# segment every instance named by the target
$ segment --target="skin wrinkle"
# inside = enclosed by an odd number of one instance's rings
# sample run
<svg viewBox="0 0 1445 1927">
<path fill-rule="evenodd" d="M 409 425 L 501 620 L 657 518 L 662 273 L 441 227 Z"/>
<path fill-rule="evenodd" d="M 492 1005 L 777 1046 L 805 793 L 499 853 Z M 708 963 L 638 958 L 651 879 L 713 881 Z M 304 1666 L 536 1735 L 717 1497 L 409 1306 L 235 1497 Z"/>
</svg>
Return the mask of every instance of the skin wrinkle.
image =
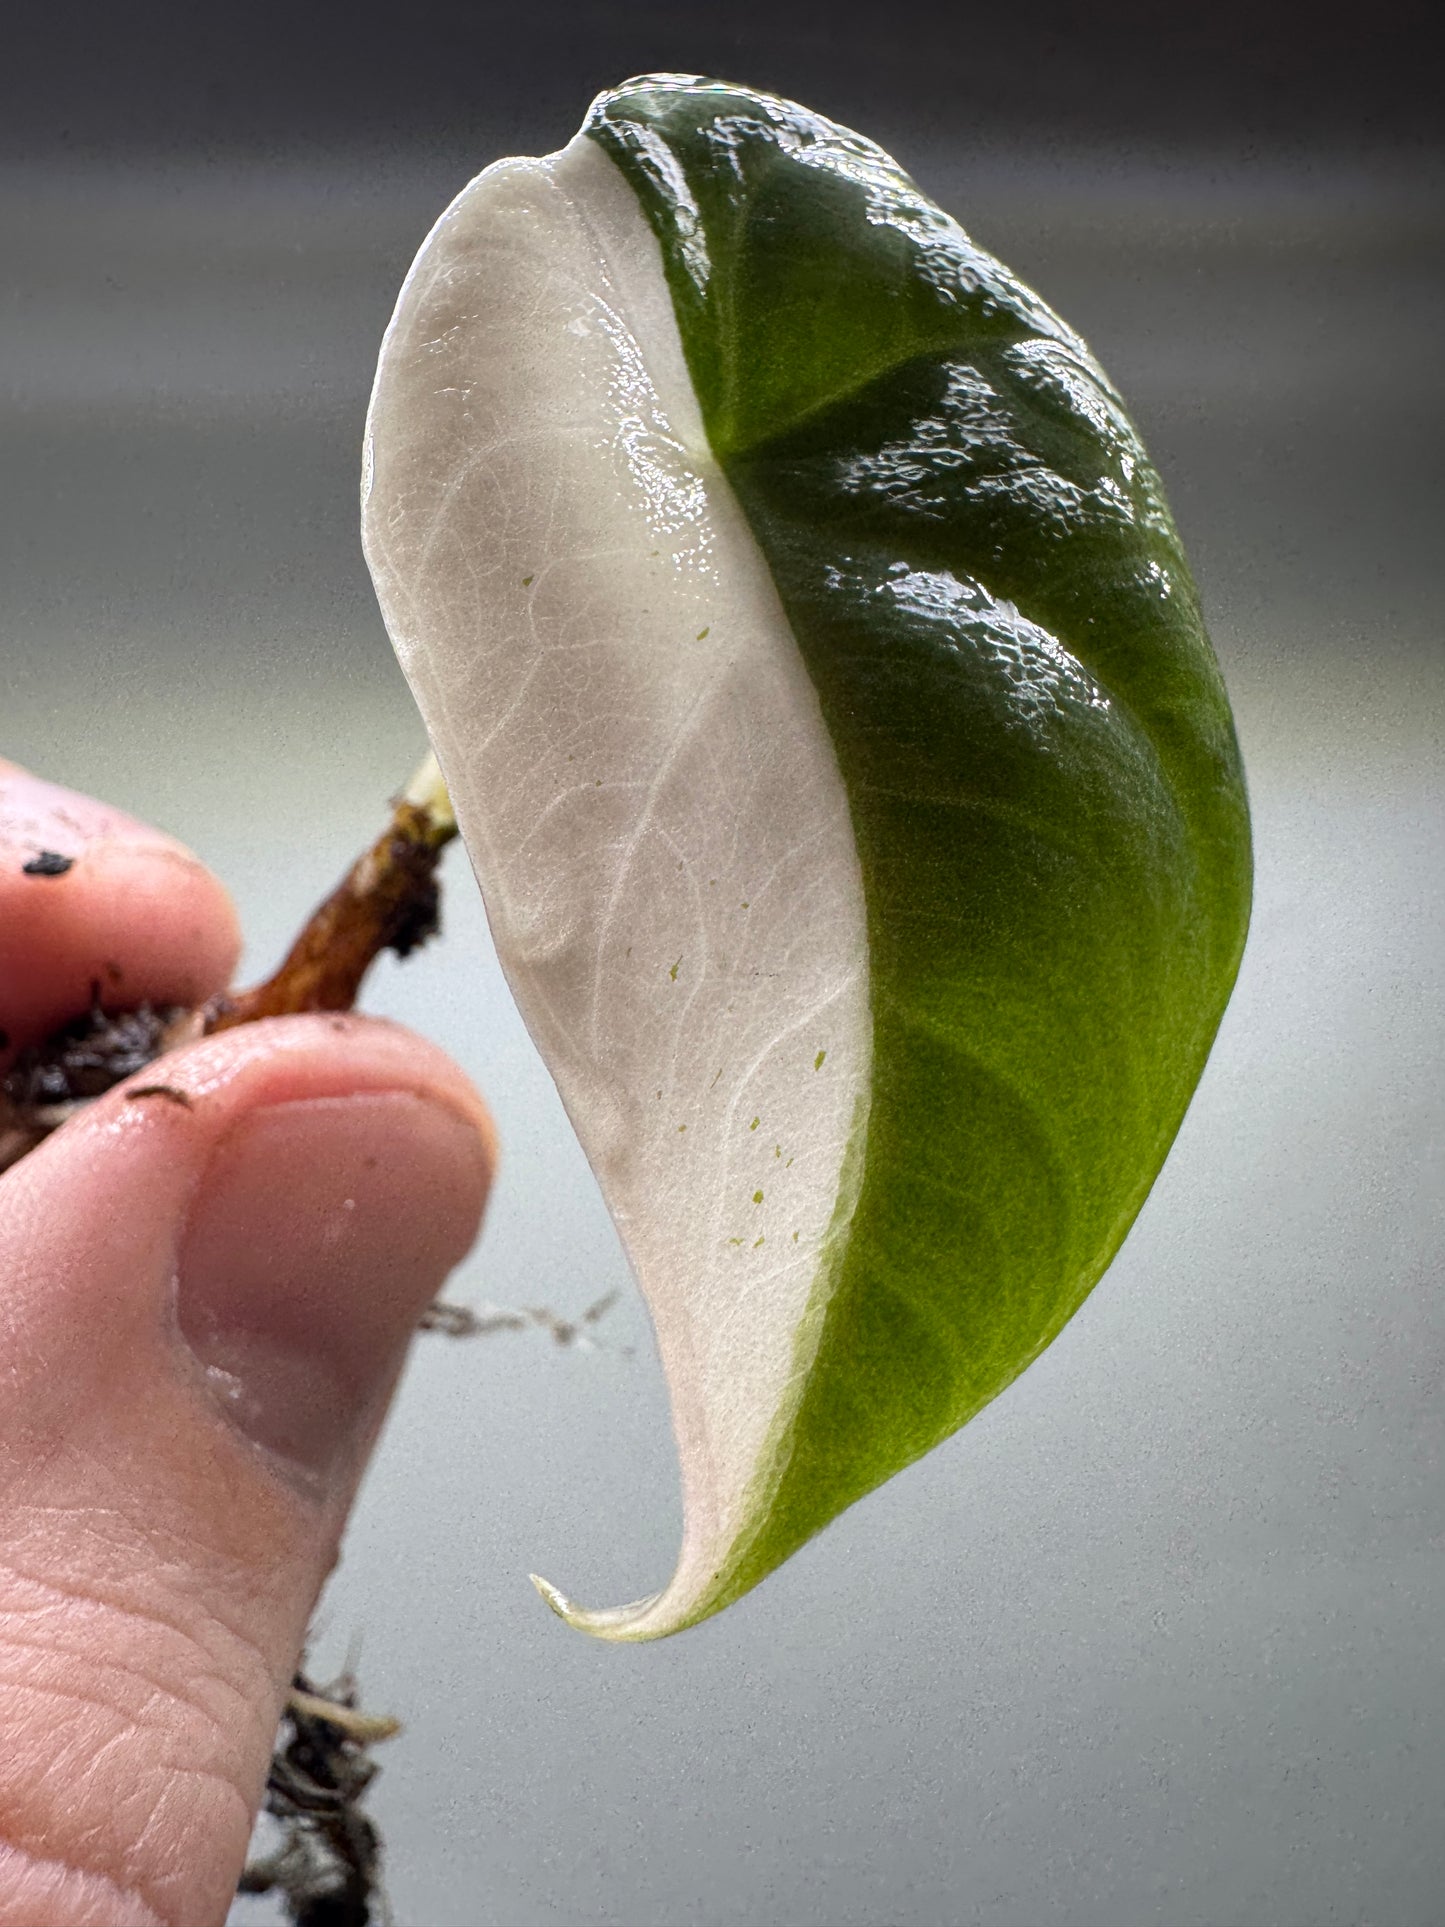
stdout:
<svg viewBox="0 0 1445 1927">
<path fill-rule="evenodd" d="M 258 1668 L 272 1681 L 272 1674 L 247 1635 L 198 1603 L 194 1620 L 183 1624 L 160 1606 L 172 1596 L 173 1573 L 157 1571 L 159 1595 L 156 1603 L 107 1599 L 98 1588 L 77 1582 L 72 1591 L 9 1566 L 0 1575 L 0 1653 L 33 1653 L 37 1658 L 89 1663 L 97 1651 L 107 1652 L 107 1668 L 117 1680 L 133 1680 L 152 1693 L 175 1699 L 174 1681 L 185 1680 L 191 1689 L 190 1706 L 219 1739 L 233 1745 L 239 1727 L 259 1725 L 254 1715 L 255 1677 Z M 58 1643 L 52 1631 L 44 1641 L 28 1637 L 11 1619 L 25 1620 L 36 1610 L 76 1624 L 72 1636 Z M 25 1603 L 16 1615 L 5 1593 L 10 1579 L 44 1596 L 43 1607 Z M 113 1637 L 98 1644 L 96 1624 L 105 1630 L 120 1621 L 128 1627 L 123 1659 Z M 160 1658 L 152 1670 L 135 1651 L 135 1633 L 147 1637 Z M 96 1700 L 113 1712 L 136 1713 L 129 1694 L 121 1694 L 119 1704 Z M 211 1573 L 209 1590 L 220 1599 L 228 1597 L 228 1586 Z M 208 1683 L 217 1689 L 217 1704 L 210 1705 L 200 1689 Z M 137 1571 L 147 1570 L 144 1550 L 137 1548 Z"/>
<path fill-rule="evenodd" d="M 237 1856 L 243 1851 L 258 1787 L 253 1763 L 265 1763 L 286 1683 L 252 1640 L 198 1596 L 205 1593 L 246 1620 L 246 1594 L 260 1592 L 246 1560 L 213 1553 L 197 1573 L 195 1545 L 185 1560 L 183 1535 L 161 1533 L 155 1563 L 137 1559 L 137 1570 L 150 1570 L 152 1598 L 126 1598 L 112 1577 L 88 1573 L 70 1592 L 19 1569 L 13 1578 L 25 1624 L 7 1624 L 9 1601 L 0 1606 L 0 1670 L 19 1730 L 48 1736 L 51 1755 L 65 1756 L 67 1736 L 101 1783 L 109 1779 L 105 1762 L 115 1753 L 115 1773 L 134 1777 L 137 1751 L 145 1761 L 141 1782 L 170 1788 L 184 1809 L 163 1838 L 193 1841 L 202 1826 L 210 1837 L 233 1838 Z M 155 1858 L 141 1827 L 126 1844 L 71 1842 L 65 1852 L 71 1864 L 129 1885 L 132 1870 Z M 73 1785 L 55 1810 L 45 1795 L 45 1774 L 25 1773 L 21 1762 L 19 1794 L 39 1803 L 29 1828 L 10 1821 L 11 1834 L 21 1846 L 54 1847 L 56 1815 L 80 1806 Z M 167 1905 L 166 1888 L 175 1882 L 192 1891 L 193 1870 L 181 1866 L 144 1888 L 161 1917 L 195 1918 Z M 100 1541 L 87 1548 L 109 1566 L 126 1535 L 115 1531 L 117 1512 L 104 1508 Z M 264 1628 L 294 1617 L 289 1599 L 276 1597 L 258 1619 Z M 42 1643 L 35 1613 L 72 1622 Z M 96 1653 L 106 1656 L 92 1680 L 77 1682 L 76 1672 Z M 44 1552 L 38 1516 L 26 1550 L 32 1560 Z M 57 1513 L 63 1539 L 74 1539 L 73 1508 Z M 176 1607 L 178 1577 L 192 1596 L 190 1614 Z M 102 1795 L 93 1809 L 113 1813 L 116 1800 Z M 280 1555 L 275 1563 L 284 1574 L 296 1562 Z M 14 1815 L 16 1788 L 4 1804 Z M 0 1597 L 11 1588 L 0 1578 Z"/>
<path fill-rule="evenodd" d="M 201 1768 L 166 1764 L 159 1778 L 159 1789 L 133 1845 L 135 1858 L 149 1857 L 160 1872 L 147 1885 L 153 1898 L 175 1883 L 187 1888 L 194 1884 L 195 1815 L 207 1794 L 214 1794 L 220 1803 L 215 1826 L 219 1830 L 225 1808 L 231 1809 L 235 1826 L 227 1828 L 236 1844 L 234 1863 L 238 1873 L 261 1800 L 265 1773 L 284 1696 L 278 1693 L 267 1735 L 263 1764 L 251 1784 L 244 1787 L 235 1779 Z M 223 1904 L 228 1911 L 236 1874 L 228 1876 Z"/>
<path fill-rule="evenodd" d="M 57 1538 L 75 1538 L 75 1521 L 84 1522 L 91 1545 L 104 1545 L 112 1555 L 112 1563 L 127 1581 L 143 1561 L 148 1565 L 161 1565 L 166 1545 L 172 1546 L 176 1564 L 170 1577 L 195 1571 L 195 1535 L 166 1528 L 159 1520 L 148 1520 L 145 1530 L 139 1530 L 122 1505 L 66 1505 L 45 1499 L 31 1504 L 21 1499 L 13 1511 L 14 1520 L 25 1520 L 26 1532 L 12 1532 L 12 1577 L 44 1590 L 49 1582 L 24 1570 L 16 1555 L 34 1537 L 45 1560 L 50 1556 L 50 1525 L 66 1521 L 66 1530 Z M 211 1559 L 227 1568 L 227 1585 L 244 1581 L 248 1561 L 234 1561 L 217 1546 Z M 106 1465 L 78 1463 L 76 1476 L 82 1481 L 104 1475 Z M 95 1599 L 111 1611 L 124 1611 L 116 1599 Z M 121 1528 L 117 1533 L 99 1529 L 113 1522 Z M 279 1529 L 281 1519 L 271 1523 Z"/>
<path fill-rule="evenodd" d="M 138 1892 L 123 1886 L 106 1876 L 79 1868 L 59 1859 L 35 1855 L 0 1836 L 0 1927 L 33 1927 L 38 1918 L 57 1919 L 62 1911 L 68 1927 L 169 1927 L 166 1918 L 151 1908 Z"/>
<path fill-rule="evenodd" d="M 217 1738 L 235 1733 L 238 1725 L 256 1724 L 247 1692 L 226 1677 L 216 1656 L 201 1641 L 158 1614 L 152 1616 L 135 1609 L 117 1609 L 88 1595 L 85 1603 L 112 1619 L 165 1630 L 203 1654 L 208 1664 L 204 1669 L 186 1672 L 192 1689 L 191 1707 L 207 1721 Z M 25 1656 L 43 1670 L 44 1661 L 62 1658 L 84 1665 L 94 1652 L 94 1633 L 90 1628 L 81 1636 L 66 1636 L 65 1615 L 77 1607 L 78 1599 L 61 1594 L 50 1604 L 46 1617 L 61 1616 L 60 1638 L 50 1626 L 43 1637 L 25 1637 L 13 1622 L 17 1616 L 8 1603 L 0 1606 L 0 1671 L 6 1655 Z M 110 1672 L 119 1682 L 132 1681 L 148 1689 L 152 1702 L 174 1700 L 173 1673 L 169 1667 L 158 1674 L 136 1660 L 117 1658 L 110 1663 Z M 118 1700 L 68 1691 L 63 1696 L 74 1697 L 107 1712 L 131 1717 L 142 1728 L 147 1723 L 125 1695 Z M 208 1682 L 215 1685 L 224 1704 L 213 1708 L 203 1703 L 201 1688 Z M 234 1642 L 243 1643 L 241 1635 L 223 1627 Z"/>
<path fill-rule="evenodd" d="M 140 1629 L 164 1630 L 187 1644 L 199 1644 L 195 1628 L 170 1617 L 158 1607 L 140 1607 L 103 1594 L 97 1573 L 85 1591 L 85 1598 L 96 1611 L 102 1611 L 113 1623 L 133 1623 Z M 55 1592 L 41 1605 L 18 1605 L 9 1599 L 0 1599 L 0 1641 L 5 1635 L 6 1623 L 27 1617 L 31 1613 L 44 1613 L 48 1619 L 57 1615 L 62 1619 L 75 1608 L 77 1597 L 49 1586 L 13 1565 L 7 1575 L 42 1592 Z M 237 1621 L 246 1617 L 260 1596 L 258 1589 L 247 1586 L 247 1572 L 242 1565 L 235 1565 L 225 1580 L 223 1596 L 237 1595 Z M 184 1580 L 192 1569 L 187 1564 L 168 1568 L 157 1567 L 145 1545 L 136 1545 L 137 1570 L 155 1566 L 157 1572 L 164 1572 L 164 1586 L 170 1590 L 177 1579 Z M 244 1648 L 250 1644 L 237 1624 L 231 1624 L 214 1614 L 218 1628 L 228 1639 Z M 234 1709 L 228 1709 L 224 1719 L 218 1719 L 218 1725 L 233 1725 Z M 84 1643 L 74 1657 L 84 1657 L 88 1642 Z M 152 1680 L 151 1685 L 160 1686 L 160 1680 Z M 13 1635 L 16 1644 L 26 1644 Z M 137 1676 L 147 1676 L 137 1667 Z"/>
<path fill-rule="evenodd" d="M 121 1602 L 77 1579 L 73 1591 L 16 1566 L 0 1575 L 0 1669 L 15 1731 L 46 1739 L 50 1772 L 19 1756 L 0 1768 L 9 1839 L 32 1857 L 54 1852 L 57 1821 L 87 1809 L 110 1814 L 151 1782 L 185 1804 L 165 1838 L 191 1841 L 203 1827 L 210 1837 L 232 1837 L 243 1852 L 256 1793 L 252 1762 L 264 1762 L 286 1685 L 254 1642 L 196 1601 L 193 1619 L 181 1624 L 172 1608 L 174 1573 L 164 1558 L 152 1581 L 159 1598 Z M 126 1839 L 121 1828 L 65 1842 L 63 1865 L 142 1895 L 158 1919 L 183 1919 L 168 1903 L 167 1888 L 178 1884 L 193 1893 L 189 1866 L 137 1876 L 156 1857 L 146 1841 L 149 1821 Z M 47 1794 L 47 1781 L 72 1747 L 106 1792 L 88 1802 L 70 1785 L 59 1803 Z M 72 1621 L 64 1636 L 40 1643 L 31 1615 L 39 1609 Z M 230 1593 L 211 1568 L 192 1582 L 223 1601 Z M 26 1625 L 9 1623 L 11 1574 Z M 76 1678 L 91 1660 L 91 1680 Z M 145 1759 L 137 1776 L 136 1751 Z"/>
<path fill-rule="evenodd" d="M 40 1691 L 90 1707 L 105 1714 L 126 1718 L 132 1731 L 159 1730 L 164 1723 L 147 1718 L 149 1708 L 173 1701 L 176 1697 L 168 1681 L 154 1677 L 146 1667 L 118 1659 L 109 1667 L 109 1674 L 119 1685 L 131 1682 L 148 1690 L 144 1699 L 134 1706 L 128 1703 L 130 1695 L 108 1696 L 98 1690 L 86 1693 L 77 1688 L 63 1688 L 47 1682 Z M 61 1658 L 84 1664 L 89 1657 L 89 1639 L 70 1643 L 23 1639 L 0 1623 L 0 1675 L 22 1691 L 28 1685 L 24 1675 L 29 1670 L 44 1671 L 46 1662 Z M 229 1730 L 225 1719 L 202 1705 L 199 1691 L 188 1703 L 205 1718 L 218 1736 Z M 7 1656 L 19 1662 L 5 1675 L 4 1663 Z M 233 1689 L 228 1696 L 239 1701 Z"/>
<path fill-rule="evenodd" d="M 13 1721 L 30 1735 L 49 1735 L 49 1757 L 39 1769 L 21 1753 L 0 1777 L 4 1795 L 6 1843 L 33 1858 L 54 1859 L 80 1877 L 98 1879 L 138 1895 L 157 1917 L 182 1923 L 194 1917 L 194 1876 L 184 1845 L 198 1838 L 234 1840 L 237 1865 L 248 1835 L 258 1791 L 241 1772 L 196 1764 L 194 1735 L 188 1733 L 136 1772 L 133 1725 L 97 1699 L 53 1686 L 23 1686 L 13 1692 Z M 174 1846 L 158 1857 L 151 1843 L 161 1805 L 171 1807 L 162 1837 Z M 144 1800 L 147 1812 L 128 1838 L 122 1818 L 127 1808 Z M 86 1707 L 106 1718 L 112 1729 L 100 1736 L 82 1715 Z M 108 1816 L 104 1827 L 76 1826 L 74 1818 L 90 1811 Z M 197 1710 L 188 1700 L 168 1694 L 168 1704 L 184 1718 Z M 58 1791 L 50 1783 L 74 1763 L 77 1770 Z M 73 1828 L 74 1835 L 56 1855 L 57 1836 Z M 191 1897 L 170 1899 L 172 1887 Z M 277 1691 L 273 1706 L 278 1717 L 282 1697 Z M 237 1769 L 246 1751 L 236 1748 Z M 79 1756 L 83 1768 L 66 1755 Z"/>
<path fill-rule="evenodd" d="M 25 1602 L 25 1610 L 73 1611 L 79 1596 L 110 1622 L 134 1623 L 142 1632 L 163 1633 L 185 1644 L 184 1672 L 203 1680 L 209 1672 L 222 1687 L 236 1671 L 227 1646 L 248 1657 L 252 1641 L 241 1628 L 288 1611 L 288 1604 L 269 1581 L 271 1571 L 284 1572 L 300 1558 L 310 1564 L 335 1527 L 335 1516 L 318 1518 L 313 1507 L 271 1472 L 258 1495 L 251 1466 L 260 1461 L 242 1441 L 233 1438 L 220 1416 L 207 1414 L 220 1453 L 244 1456 L 250 1489 L 242 1500 L 250 1519 L 244 1541 L 233 1546 L 215 1543 L 198 1546 L 195 1533 L 172 1528 L 148 1511 L 143 1523 L 129 1525 L 124 1507 L 52 1506 L 41 1502 L 27 1508 L 29 1529 L 9 1551 L 11 1582 L 40 1594 L 40 1605 Z M 55 1588 L 35 1570 L 54 1570 L 54 1544 L 76 1544 L 76 1519 L 90 1512 L 99 1528 L 80 1535 L 80 1573 L 71 1592 Z M 105 1476 L 104 1465 L 69 1467 L 66 1482 L 74 1487 Z M 151 1573 L 156 1596 L 137 1601 L 133 1589 L 134 1573 Z M 237 1708 L 229 1703 L 215 1715 L 219 1729 L 234 1729 Z M 225 1469 L 224 1459 L 201 1468 L 201 1477 L 210 1485 Z M 275 1557 L 258 1561 L 254 1553 L 258 1540 L 272 1547 Z M 0 1628 L 10 1607 L 0 1578 Z M 136 1501 L 147 1508 L 156 1502 L 142 1491 Z M 220 1503 L 213 1513 L 218 1522 L 231 1509 Z M 195 1668 L 196 1652 L 206 1664 Z"/>
</svg>

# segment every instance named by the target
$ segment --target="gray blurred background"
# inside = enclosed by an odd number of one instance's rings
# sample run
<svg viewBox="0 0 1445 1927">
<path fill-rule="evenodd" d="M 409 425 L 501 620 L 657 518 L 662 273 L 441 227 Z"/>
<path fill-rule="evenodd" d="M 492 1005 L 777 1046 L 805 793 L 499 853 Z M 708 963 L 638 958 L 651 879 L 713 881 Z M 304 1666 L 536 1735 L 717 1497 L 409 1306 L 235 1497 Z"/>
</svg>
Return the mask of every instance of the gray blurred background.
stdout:
<svg viewBox="0 0 1445 1927">
<path fill-rule="evenodd" d="M 1332 17 L 1236 4 L 1197 9 L 760 4 L 717 10 L 540 2 L 526 13 L 419 5 L 389 20 L 332 7 L 45 6 L 10 18 L 0 99 L 0 751 L 157 820 L 192 843 L 234 888 L 260 973 L 372 831 L 423 742 L 375 610 L 355 533 L 360 431 L 374 353 L 401 275 L 431 220 L 465 178 L 501 153 L 559 146 L 596 89 L 639 69 L 694 68 L 781 89 L 874 135 L 1085 333 L 1128 397 L 1170 489 L 1235 701 L 1257 818 L 1258 906 L 1241 982 L 1178 1146 L 1114 1269 L 1055 1347 L 965 1433 L 858 1508 L 723 1618 L 658 1647 L 606 1649 L 564 1629 L 530 1592 L 529 1567 L 600 1605 L 661 1582 L 679 1534 L 674 1458 L 651 1339 L 598 1195 L 498 976 L 465 862 L 450 862 L 446 941 L 380 976 L 368 1002 L 445 1042 L 491 1094 L 506 1152 L 488 1229 L 454 1296 L 573 1313 L 620 1286 L 588 1352 L 533 1334 L 422 1343 L 319 1622 L 318 1672 L 357 1652 L 368 1701 L 405 1719 L 374 1796 L 398 1927 L 742 1927 L 1435 1927 L 1445 1919 L 1445 1727 L 1439 1636 L 1444 1559 L 1445 707 L 1440 80 L 1423 5 Z"/>
</svg>

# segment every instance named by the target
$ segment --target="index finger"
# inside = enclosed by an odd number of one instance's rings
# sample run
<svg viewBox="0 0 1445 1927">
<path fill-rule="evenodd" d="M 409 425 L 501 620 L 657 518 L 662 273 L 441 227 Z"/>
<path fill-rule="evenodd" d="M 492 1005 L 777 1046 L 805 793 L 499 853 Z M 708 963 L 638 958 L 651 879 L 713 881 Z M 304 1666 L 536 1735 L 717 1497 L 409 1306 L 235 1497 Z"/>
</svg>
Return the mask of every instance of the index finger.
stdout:
<svg viewBox="0 0 1445 1927">
<path fill-rule="evenodd" d="M 109 1008 L 198 1004 L 226 986 L 240 951 L 240 933 L 234 908 L 222 884 L 178 841 L 103 803 L 44 780 L 17 766 L 0 760 L 0 1067 L 99 999 Z"/>
</svg>

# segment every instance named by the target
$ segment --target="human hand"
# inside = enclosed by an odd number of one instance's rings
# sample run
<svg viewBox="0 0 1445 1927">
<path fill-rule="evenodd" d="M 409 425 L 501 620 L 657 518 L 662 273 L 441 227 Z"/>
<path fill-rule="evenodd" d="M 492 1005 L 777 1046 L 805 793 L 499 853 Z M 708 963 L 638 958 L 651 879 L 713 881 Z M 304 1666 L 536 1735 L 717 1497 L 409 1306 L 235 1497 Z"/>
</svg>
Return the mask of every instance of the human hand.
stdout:
<svg viewBox="0 0 1445 1927">
<path fill-rule="evenodd" d="M 0 1927 L 192 1927 L 224 1920 L 244 1856 L 298 1650 L 420 1313 L 475 1238 L 494 1164 L 492 1129 L 477 1093 L 440 1051 L 397 1028 L 353 1016 L 270 1019 L 193 1044 L 100 1099 L 0 1177 L 0 1636 Z M 111 1003 L 197 1004 L 226 985 L 239 948 L 235 916 L 220 885 L 180 846 L 114 811 L 0 762 L 0 1064 L 88 1006 L 97 980 Z M 23 873 L 40 848 L 78 859 L 64 876 Z M 184 1100 L 127 1095 L 162 1080 Z"/>
</svg>

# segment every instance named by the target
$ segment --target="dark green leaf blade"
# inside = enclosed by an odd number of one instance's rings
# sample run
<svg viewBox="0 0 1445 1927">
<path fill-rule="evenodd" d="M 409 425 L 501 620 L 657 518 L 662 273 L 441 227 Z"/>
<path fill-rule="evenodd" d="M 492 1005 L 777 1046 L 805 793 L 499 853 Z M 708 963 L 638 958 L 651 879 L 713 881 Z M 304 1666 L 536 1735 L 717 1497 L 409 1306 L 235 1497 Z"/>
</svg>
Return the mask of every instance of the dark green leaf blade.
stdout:
<svg viewBox="0 0 1445 1927">
<path fill-rule="evenodd" d="M 1246 796 L 1228 702 L 1159 481 L 1114 391 L 1075 334 L 922 195 L 881 150 L 801 108 L 738 88 L 665 76 L 635 82 L 599 100 L 587 128 L 629 177 L 658 238 L 707 432 L 771 569 L 837 749 L 862 864 L 871 955 L 874 1068 L 861 1197 L 752 1544 L 720 1577 L 709 1611 L 745 1590 L 836 1512 L 963 1423 L 1047 1346 L 1107 1266 L 1154 1181 L 1197 1082 L 1238 967 L 1248 920 L 1250 861 Z"/>
</svg>

